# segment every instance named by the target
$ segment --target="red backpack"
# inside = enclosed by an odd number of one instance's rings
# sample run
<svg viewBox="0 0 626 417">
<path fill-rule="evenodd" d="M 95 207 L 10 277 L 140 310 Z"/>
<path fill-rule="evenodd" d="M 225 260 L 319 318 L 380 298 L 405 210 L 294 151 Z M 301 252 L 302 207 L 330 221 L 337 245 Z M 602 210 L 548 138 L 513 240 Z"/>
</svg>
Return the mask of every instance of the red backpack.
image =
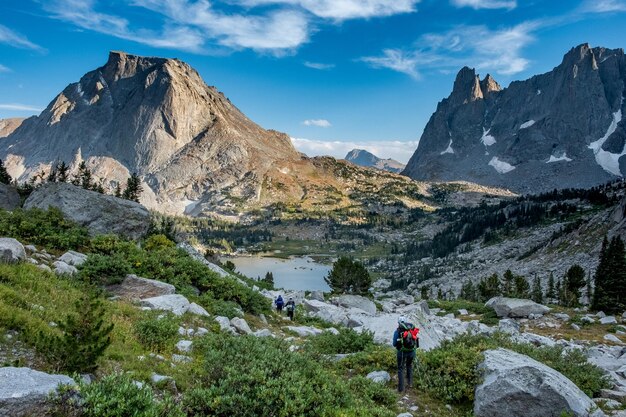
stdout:
<svg viewBox="0 0 626 417">
<path fill-rule="evenodd" d="M 399 329 L 399 333 L 401 341 L 401 351 L 410 351 L 414 350 L 419 347 L 419 339 L 418 335 L 419 333 L 419 329 L 411 324 L 406 323 L 401 323 Z"/>
</svg>

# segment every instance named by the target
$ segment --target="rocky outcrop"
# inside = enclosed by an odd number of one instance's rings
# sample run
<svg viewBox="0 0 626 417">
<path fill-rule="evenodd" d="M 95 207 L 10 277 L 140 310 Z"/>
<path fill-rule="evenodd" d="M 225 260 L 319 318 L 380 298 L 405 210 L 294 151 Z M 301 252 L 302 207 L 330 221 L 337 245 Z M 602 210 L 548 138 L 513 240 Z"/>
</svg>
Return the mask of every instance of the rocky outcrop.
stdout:
<svg viewBox="0 0 626 417">
<path fill-rule="evenodd" d="M 59 261 L 65 262 L 66 264 L 75 266 L 79 266 L 83 264 L 87 259 L 87 255 L 74 251 L 69 251 L 65 253 L 59 258 Z"/>
<path fill-rule="evenodd" d="M 73 379 L 64 375 L 53 375 L 27 368 L 4 367 L 0 369 L 0 417 L 9 417 L 38 416 L 45 415 L 49 407 L 49 395 L 55 393 L 59 385 L 76 385 Z"/>
<path fill-rule="evenodd" d="M 22 261 L 26 259 L 26 252 L 23 245 L 15 239 L 11 238 L 0 238 L 0 263 L 14 263 Z"/>
<path fill-rule="evenodd" d="M 11 211 L 16 209 L 20 207 L 21 201 L 20 197 L 16 189 L 12 186 L 0 183 L 0 209 Z"/>
<path fill-rule="evenodd" d="M 376 314 L 377 309 L 375 303 L 368 299 L 362 296 L 354 295 L 340 295 L 342 296 L 335 297 L 331 299 L 331 303 L 340 306 L 350 308 L 355 308 L 363 311 L 371 315 Z"/>
<path fill-rule="evenodd" d="M 139 239 L 147 233 L 150 225 L 150 218 L 148 210 L 139 203 L 102 194 L 65 183 L 48 183 L 36 189 L 29 197 L 23 206 L 27 209 L 33 208 L 46 209 L 53 207 L 58 208 L 66 218 L 86 227 L 92 235 L 103 234 L 117 234 L 132 239 Z"/>
<path fill-rule="evenodd" d="M 475 388 L 474 415 L 478 417 L 504 417 L 515 416 L 538 417 L 560 416 L 563 412 L 578 417 L 601 417 L 605 414 L 597 408 L 591 399 L 578 388 L 574 383 L 558 372 L 526 356 L 505 349 L 489 350 L 484 353 L 485 358 L 480 367 L 483 373 L 484 381 Z"/>
<path fill-rule="evenodd" d="M 186 297 L 178 294 L 172 294 L 168 295 L 164 295 L 156 297 L 153 297 L 141 300 L 141 305 L 150 309 L 168 311 L 178 316 L 183 315 L 189 308 L 190 304 Z"/>
<path fill-rule="evenodd" d="M 400 173 L 405 167 L 406 165 L 392 159 L 382 159 L 371 153 L 365 150 L 359 149 L 353 149 L 346 155 L 345 160 L 359 166 L 375 168 L 376 169 L 383 170 L 395 173 Z"/>
<path fill-rule="evenodd" d="M 485 305 L 494 309 L 498 317 L 528 318 L 530 314 L 538 315 L 542 315 L 550 311 L 550 308 L 536 303 L 531 300 L 500 297 L 494 297 L 488 301 Z"/>
<path fill-rule="evenodd" d="M 626 143 L 626 123 L 621 118 L 626 109 L 623 97 L 626 80 L 626 58 L 622 49 L 591 48 L 587 43 L 574 48 L 565 55 L 561 64 L 549 72 L 526 80 L 513 82 L 503 90 L 490 75 L 481 81 L 473 69 L 465 67 L 458 73 L 451 95 L 439 103 L 424 130 L 417 149 L 402 173 L 418 180 L 451 181 L 464 180 L 480 184 L 507 188 L 520 193 L 533 193 L 565 188 L 587 188 L 622 176 L 626 171 L 626 160 L 623 156 Z"/>
<path fill-rule="evenodd" d="M 160 281 L 149 279 L 139 277 L 135 275 L 127 275 L 123 281 L 119 284 L 113 285 L 108 287 L 107 290 L 113 294 L 118 296 L 123 299 L 128 300 L 138 300 L 174 294 L 175 290 L 175 286 Z"/>
<path fill-rule="evenodd" d="M 21 125 L 24 120 L 23 118 L 10 118 L 6 119 L 0 119 L 0 138 L 4 138 L 12 133 Z"/>
</svg>

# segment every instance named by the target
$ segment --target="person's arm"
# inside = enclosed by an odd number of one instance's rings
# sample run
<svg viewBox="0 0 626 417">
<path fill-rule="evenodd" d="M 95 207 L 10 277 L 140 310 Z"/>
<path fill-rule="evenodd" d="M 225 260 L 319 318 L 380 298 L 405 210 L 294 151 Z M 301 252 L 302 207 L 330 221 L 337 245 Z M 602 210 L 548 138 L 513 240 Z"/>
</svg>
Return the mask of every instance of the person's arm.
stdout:
<svg viewBox="0 0 626 417">
<path fill-rule="evenodd" d="M 392 345 L 395 348 L 397 348 L 397 343 L 398 335 L 398 331 L 397 328 L 394 332 L 393 336 Z"/>
</svg>

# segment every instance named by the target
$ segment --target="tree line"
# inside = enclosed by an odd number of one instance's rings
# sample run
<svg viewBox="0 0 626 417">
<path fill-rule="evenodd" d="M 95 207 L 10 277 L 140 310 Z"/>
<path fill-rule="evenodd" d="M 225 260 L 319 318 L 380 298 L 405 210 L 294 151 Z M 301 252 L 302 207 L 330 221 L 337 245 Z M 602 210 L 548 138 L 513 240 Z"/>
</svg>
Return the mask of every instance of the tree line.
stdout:
<svg viewBox="0 0 626 417">
<path fill-rule="evenodd" d="M 555 279 L 554 274 L 550 273 L 545 290 L 542 287 L 539 277 L 535 275 L 531 283 L 523 276 L 514 274 L 511 270 L 507 270 L 501 278 L 495 273 L 488 277 L 481 278 L 477 284 L 470 279 L 466 280 L 461 289 L 458 298 L 476 302 L 485 302 L 493 297 L 499 296 L 530 299 L 538 303 L 556 304 L 568 307 L 576 307 L 580 305 L 580 298 L 584 295 L 589 302 L 592 310 L 612 314 L 626 312 L 626 252 L 624 244 L 620 236 L 615 236 L 610 241 L 605 237 L 602 246 L 599 263 L 594 274 L 588 273 L 579 265 L 575 264 L 570 267 L 562 278 Z M 422 286 L 422 295 L 428 297 L 429 291 L 428 286 Z M 438 297 L 445 298 L 445 294 L 439 288 Z"/>
<path fill-rule="evenodd" d="M 96 191 L 102 194 L 106 194 L 104 186 L 104 179 L 96 180 L 92 172 L 87 166 L 86 161 L 81 161 L 75 173 L 71 173 L 70 166 L 63 161 L 53 164 L 47 177 L 43 171 L 35 175 L 27 182 L 20 184 L 10 176 L 2 160 L 0 160 L 0 183 L 9 184 L 14 184 L 18 189 L 22 195 L 28 195 L 38 186 L 46 182 L 59 182 L 70 183 L 88 190 Z M 137 202 L 139 202 L 139 197 L 143 191 L 140 178 L 136 173 L 132 173 L 126 182 L 126 186 L 122 189 L 118 182 L 112 194 L 117 197 Z"/>
</svg>

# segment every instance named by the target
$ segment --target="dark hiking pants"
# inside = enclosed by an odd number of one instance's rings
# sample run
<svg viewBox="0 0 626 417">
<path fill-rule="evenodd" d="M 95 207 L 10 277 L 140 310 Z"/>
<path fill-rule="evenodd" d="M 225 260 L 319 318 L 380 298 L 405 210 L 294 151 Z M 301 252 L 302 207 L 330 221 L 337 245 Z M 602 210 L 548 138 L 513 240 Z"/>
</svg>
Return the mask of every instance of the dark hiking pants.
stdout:
<svg viewBox="0 0 626 417">
<path fill-rule="evenodd" d="M 406 384 L 407 388 L 410 388 L 412 384 L 413 368 L 413 362 L 416 355 L 415 350 L 404 352 L 398 349 L 397 353 L 398 379 L 398 391 L 400 392 L 404 391 L 405 387 L 405 368 L 406 370 Z"/>
</svg>

